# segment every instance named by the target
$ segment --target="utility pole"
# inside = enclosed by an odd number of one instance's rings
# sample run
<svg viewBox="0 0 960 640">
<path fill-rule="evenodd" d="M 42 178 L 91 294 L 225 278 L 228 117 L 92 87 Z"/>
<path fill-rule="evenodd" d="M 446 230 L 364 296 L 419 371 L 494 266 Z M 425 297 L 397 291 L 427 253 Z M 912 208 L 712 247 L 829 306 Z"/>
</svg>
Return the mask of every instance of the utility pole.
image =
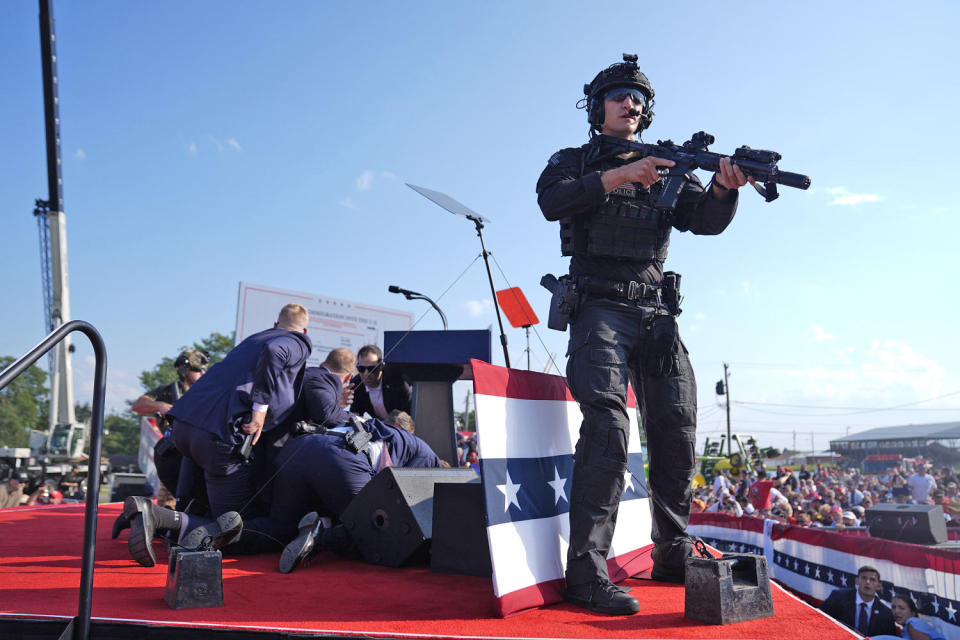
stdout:
<svg viewBox="0 0 960 640">
<path fill-rule="evenodd" d="M 40 231 L 42 274 L 47 331 L 51 332 L 70 320 L 70 310 L 67 259 L 66 226 L 63 200 L 56 42 L 52 0 L 39 0 L 39 17 L 42 63 L 48 187 L 48 200 L 36 200 L 34 214 L 37 218 Z M 75 420 L 70 338 L 66 337 L 51 352 L 51 376 L 50 429 L 59 424 L 73 424 Z"/>
<path fill-rule="evenodd" d="M 723 365 L 724 371 L 724 376 L 723 380 L 717 382 L 715 389 L 717 395 L 726 395 L 726 411 L 727 433 L 726 439 L 727 455 L 732 455 L 732 439 L 731 424 L 730 405 L 729 382 L 728 364 L 724 361 Z M 723 454 L 722 448 L 720 453 Z"/>
</svg>

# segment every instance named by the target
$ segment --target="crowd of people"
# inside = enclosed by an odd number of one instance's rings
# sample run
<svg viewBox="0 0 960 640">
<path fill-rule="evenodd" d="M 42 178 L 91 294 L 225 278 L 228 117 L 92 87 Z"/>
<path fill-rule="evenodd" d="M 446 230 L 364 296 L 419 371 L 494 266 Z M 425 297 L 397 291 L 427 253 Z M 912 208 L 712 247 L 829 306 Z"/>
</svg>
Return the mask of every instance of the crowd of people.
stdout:
<svg viewBox="0 0 960 640">
<path fill-rule="evenodd" d="M 938 467 L 920 459 L 910 467 L 898 462 L 882 473 L 866 473 L 856 468 L 827 467 L 819 464 L 809 469 L 803 464 L 798 470 L 780 466 L 774 471 L 745 469 L 733 476 L 723 470 L 714 475 L 712 484 L 698 488 L 694 493 L 692 512 L 719 512 L 746 517 L 768 518 L 799 526 L 826 527 L 837 529 L 866 526 L 865 514 L 870 507 L 879 503 L 903 503 L 941 505 L 948 526 L 960 526 L 960 471 L 947 467 Z"/>
</svg>

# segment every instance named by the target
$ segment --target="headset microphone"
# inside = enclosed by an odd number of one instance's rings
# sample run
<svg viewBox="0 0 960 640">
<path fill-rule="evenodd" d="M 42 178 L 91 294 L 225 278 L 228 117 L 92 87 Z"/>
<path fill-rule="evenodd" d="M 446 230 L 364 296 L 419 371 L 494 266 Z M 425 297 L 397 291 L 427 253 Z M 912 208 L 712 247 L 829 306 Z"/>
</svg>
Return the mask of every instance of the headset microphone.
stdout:
<svg viewBox="0 0 960 640">
<path fill-rule="evenodd" d="M 636 117 L 641 115 L 642 112 L 638 110 L 634 109 L 630 109 L 628 113 L 632 116 Z"/>
</svg>

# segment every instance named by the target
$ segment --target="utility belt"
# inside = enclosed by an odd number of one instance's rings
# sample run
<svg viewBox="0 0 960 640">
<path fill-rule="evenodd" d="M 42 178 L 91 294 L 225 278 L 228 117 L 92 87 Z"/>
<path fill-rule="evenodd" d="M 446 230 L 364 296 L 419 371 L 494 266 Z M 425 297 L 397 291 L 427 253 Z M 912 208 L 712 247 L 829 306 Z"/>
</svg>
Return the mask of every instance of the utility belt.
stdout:
<svg viewBox="0 0 960 640">
<path fill-rule="evenodd" d="M 638 306 L 650 306 L 663 310 L 671 316 L 677 316 L 681 313 L 679 288 L 681 280 L 681 275 L 673 271 L 664 273 L 663 281 L 659 284 L 650 284 L 633 281 L 610 280 L 592 276 L 581 276 L 577 277 L 563 276 L 559 279 L 551 274 L 544 275 L 540 283 L 553 294 L 548 322 L 548 328 L 564 331 L 571 318 L 575 316 L 582 297 L 591 296 L 629 302 Z"/>
<path fill-rule="evenodd" d="M 352 416 L 347 424 L 329 428 L 325 426 L 307 421 L 296 422 L 290 436 L 294 438 L 306 435 L 317 434 L 331 435 L 342 438 L 347 449 L 355 453 L 367 453 L 373 435 L 366 429 L 362 421 L 357 416 Z"/>
</svg>

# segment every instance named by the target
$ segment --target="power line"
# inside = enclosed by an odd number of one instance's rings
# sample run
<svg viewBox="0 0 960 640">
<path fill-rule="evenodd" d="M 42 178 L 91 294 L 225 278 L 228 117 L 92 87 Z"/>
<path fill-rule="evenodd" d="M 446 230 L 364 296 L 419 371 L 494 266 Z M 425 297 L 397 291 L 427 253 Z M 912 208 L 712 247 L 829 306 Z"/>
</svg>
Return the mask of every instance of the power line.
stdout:
<svg viewBox="0 0 960 640">
<path fill-rule="evenodd" d="M 884 411 L 897 410 L 953 396 L 960 395 L 960 390 L 927 399 L 885 407 L 851 407 L 820 405 L 810 405 L 741 401 L 734 401 L 735 404 L 744 405 L 744 408 L 756 411 L 765 412 L 761 409 L 752 408 L 756 406 L 764 406 L 807 409 L 812 410 L 847 410 L 841 413 L 823 414 L 818 415 L 824 417 L 842 416 Z M 921 407 L 910 409 L 912 411 L 960 411 L 960 407 L 938 408 Z M 765 411 L 777 415 L 805 415 L 786 412 Z"/>
</svg>

